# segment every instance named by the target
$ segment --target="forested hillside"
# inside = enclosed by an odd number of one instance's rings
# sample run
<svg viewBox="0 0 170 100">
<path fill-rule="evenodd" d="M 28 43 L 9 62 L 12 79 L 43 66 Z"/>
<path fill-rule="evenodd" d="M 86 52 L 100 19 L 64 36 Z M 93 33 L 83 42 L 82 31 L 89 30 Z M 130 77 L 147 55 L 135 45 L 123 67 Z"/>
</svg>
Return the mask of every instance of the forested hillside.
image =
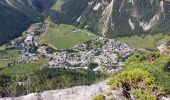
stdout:
<svg viewBox="0 0 170 100">
<path fill-rule="evenodd" d="M 48 2 L 45 0 L 24 0 L 20 1 L 16 0 L 1 0 L 0 3 L 0 38 L 0 44 L 8 42 L 8 41 L 17 37 L 20 36 L 23 31 L 27 29 L 30 24 L 40 21 L 42 21 L 44 18 L 43 14 L 40 13 L 47 9 L 51 7 L 55 1 L 56 0 L 48 0 Z"/>
<path fill-rule="evenodd" d="M 157 0 L 93 0 L 89 5 L 87 8 L 79 18 L 76 23 L 79 27 L 88 29 L 100 35 L 108 37 L 114 37 L 131 36 L 135 34 L 138 35 L 144 35 L 150 33 L 154 34 L 152 33 L 165 32 L 170 31 L 168 27 L 169 27 L 169 6 L 169 1 L 167 0 L 161 0 L 163 1 Z"/>
<path fill-rule="evenodd" d="M 70 87 L 82 85 L 89 85 L 94 83 L 106 77 L 106 75 L 99 73 L 94 73 L 93 71 L 80 69 L 76 70 L 61 68 L 43 68 L 42 70 L 38 70 L 34 71 L 34 74 L 30 73 L 26 72 L 28 73 L 21 72 L 16 74 L 11 75 L 4 74 L 0 74 L 0 96 L 4 97 L 13 96 L 18 96 L 27 94 L 35 92 L 41 92 L 46 90 L 55 89 L 67 88 Z M 21 82 L 24 81 L 26 82 Z"/>
<path fill-rule="evenodd" d="M 0 3 L 0 13 L 1 11 L 0 16 L 0 44 L 4 43 L 10 40 L 11 39 L 15 38 L 21 34 L 29 25 L 30 24 L 34 21 L 33 20 L 24 14 L 12 8 L 10 8 L 7 6 Z"/>
<path fill-rule="evenodd" d="M 30 23 L 36 22 L 43 19 L 45 14 L 45 17 L 50 18 L 52 22 L 59 23 L 72 24 L 80 28 L 84 28 L 89 30 L 99 35 L 111 38 L 117 37 L 137 35 L 143 35 L 159 33 L 169 33 L 169 23 L 170 23 L 169 19 L 170 15 L 169 13 L 170 7 L 169 9 L 170 0 L 161 0 L 163 1 L 157 0 L 129 0 L 131 1 L 125 0 L 47 0 L 25 0 L 21 1 L 7 0 L 0 0 L 0 8 L 1 12 L 0 20 L 3 20 L 1 24 L 0 30 L 1 30 L 0 34 L 3 34 L 3 38 L 0 42 L 1 44 L 11 39 L 16 37 L 23 32 L 25 28 L 27 28 Z M 12 19 L 9 15 L 13 15 Z"/>
<path fill-rule="evenodd" d="M 170 1 L 168 0 L 115 0 L 75 0 L 77 1 L 71 0 L 64 1 L 62 0 L 57 0 L 57 1 L 53 7 L 49 10 L 48 14 L 53 22 L 60 23 L 67 23 L 72 24 L 80 28 L 84 28 L 94 32 L 95 33 L 99 35 L 111 38 L 117 37 L 137 35 L 143 35 L 159 33 L 159 32 L 163 33 L 167 33 L 170 31 L 169 28 L 169 22 L 170 24 L 169 18 L 170 13 L 169 15 L 170 6 L 169 8 Z"/>
</svg>

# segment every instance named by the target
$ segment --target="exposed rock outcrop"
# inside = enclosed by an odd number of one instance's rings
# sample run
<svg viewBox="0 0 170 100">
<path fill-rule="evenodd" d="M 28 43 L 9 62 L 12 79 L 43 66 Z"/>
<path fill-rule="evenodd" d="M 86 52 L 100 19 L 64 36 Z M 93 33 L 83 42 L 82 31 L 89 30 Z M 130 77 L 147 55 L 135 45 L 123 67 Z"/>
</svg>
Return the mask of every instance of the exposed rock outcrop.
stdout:
<svg viewBox="0 0 170 100">
<path fill-rule="evenodd" d="M 90 100 L 96 95 L 100 93 L 104 93 L 105 91 L 109 90 L 109 86 L 105 84 L 108 82 L 106 81 L 102 81 L 104 82 L 100 82 L 100 83 L 89 86 L 78 86 L 66 89 L 62 89 L 56 90 L 47 91 L 40 93 L 34 93 L 23 96 L 17 97 L 5 98 L 1 98 L 0 100 Z"/>
</svg>

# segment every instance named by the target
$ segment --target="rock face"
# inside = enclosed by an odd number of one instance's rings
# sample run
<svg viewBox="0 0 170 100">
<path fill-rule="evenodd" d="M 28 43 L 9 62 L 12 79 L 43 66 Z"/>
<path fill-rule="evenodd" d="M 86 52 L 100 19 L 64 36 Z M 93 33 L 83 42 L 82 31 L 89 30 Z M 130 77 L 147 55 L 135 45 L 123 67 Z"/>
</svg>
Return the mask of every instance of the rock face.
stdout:
<svg viewBox="0 0 170 100">
<path fill-rule="evenodd" d="M 170 31 L 168 27 L 169 20 L 170 2 L 169 0 L 92 0 L 86 9 L 75 23 L 75 25 L 79 26 L 79 27 L 88 29 L 98 33 L 99 34 L 103 36 L 111 37 L 122 36 L 128 36 L 137 33 L 141 34 L 143 32 L 147 32 L 145 33 L 152 32 L 150 33 L 157 32 L 165 32 Z"/>
<path fill-rule="evenodd" d="M 108 90 L 109 90 L 109 86 L 105 84 L 108 82 L 106 81 L 102 81 L 104 82 L 100 82 L 100 83 L 89 86 L 78 86 L 71 88 L 58 90 L 46 91 L 42 93 L 34 93 L 27 95 L 19 97 L 7 98 L 1 98 L 0 100 L 90 100 L 96 95 L 100 93 L 102 93 Z"/>
</svg>

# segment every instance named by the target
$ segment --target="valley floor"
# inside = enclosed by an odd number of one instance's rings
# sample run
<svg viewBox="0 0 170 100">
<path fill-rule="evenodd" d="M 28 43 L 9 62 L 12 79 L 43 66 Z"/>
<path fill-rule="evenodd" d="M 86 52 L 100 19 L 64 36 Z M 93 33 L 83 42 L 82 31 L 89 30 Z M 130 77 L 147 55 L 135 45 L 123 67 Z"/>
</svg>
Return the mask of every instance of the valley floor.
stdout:
<svg viewBox="0 0 170 100">
<path fill-rule="evenodd" d="M 0 51 L 0 97 L 7 97 L 5 98 L 1 98 L 0 100 L 91 100 L 95 95 L 101 94 L 108 100 L 113 97 L 119 100 L 122 100 L 124 94 L 121 94 L 119 89 L 122 87 L 115 87 L 115 90 L 110 90 L 108 85 L 106 85 L 107 81 L 104 81 L 97 84 L 93 84 L 97 81 L 105 79 L 108 75 L 112 75 L 118 72 L 121 72 L 112 77 L 116 78 L 119 74 L 121 78 L 112 79 L 109 85 L 120 84 L 123 79 L 127 79 L 126 75 L 121 77 L 121 73 L 124 72 L 123 75 L 127 73 L 131 77 L 136 76 L 135 74 L 131 75 L 134 71 L 138 75 L 138 70 L 142 72 L 146 72 L 148 76 L 154 76 L 158 81 L 157 76 L 162 74 L 161 79 L 169 80 L 168 77 L 163 77 L 169 75 L 166 70 L 162 69 L 165 67 L 169 67 L 170 58 L 165 56 L 170 55 L 170 39 L 166 36 L 160 34 L 152 36 L 140 37 L 136 36 L 128 38 L 128 37 L 113 40 L 93 35 L 87 31 L 78 29 L 72 26 L 40 23 L 36 23 L 38 24 L 33 25 L 19 38 L 6 45 L 6 49 Z M 148 50 L 156 49 L 157 45 L 160 52 L 155 53 L 145 52 Z M 169 87 L 169 81 L 163 82 L 159 79 L 159 83 L 163 84 L 165 87 Z M 141 69 L 134 70 L 126 72 L 126 68 L 132 69 L 137 67 L 138 69 L 141 64 Z M 149 69 L 145 71 L 147 69 L 142 69 L 146 62 L 147 68 L 151 68 L 152 70 Z M 158 95 L 150 93 L 149 96 L 156 98 Z M 136 52 L 140 53 L 136 55 L 132 55 Z M 160 66 L 157 72 L 158 68 L 154 66 Z M 122 95 L 117 95 L 118 92 Z M 87 86 L 80 86 L 82 85 L 89 85 Z M 158 65 L 157 63 L 161 64 L 163 65 Z M 121 82 L 117 81 L 121 79 Z M 125 60 L 128 58 L 130 60 Z M 139 91 L 135 91 L 135 93 Z M 69 89 L 62 89 L 67 88 Z"/>
</svg>

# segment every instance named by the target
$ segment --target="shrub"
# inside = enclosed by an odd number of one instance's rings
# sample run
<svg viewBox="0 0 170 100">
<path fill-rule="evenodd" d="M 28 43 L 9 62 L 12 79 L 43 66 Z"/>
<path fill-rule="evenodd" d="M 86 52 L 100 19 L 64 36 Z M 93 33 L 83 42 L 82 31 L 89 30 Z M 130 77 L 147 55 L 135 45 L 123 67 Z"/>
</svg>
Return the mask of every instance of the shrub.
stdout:
<svg viewBox="0 0 170 100">
<path fill-rule="evenodd" d="M 148 94 L 143 92 L 142 90 L 138 89 L 133 89 L 135 90 L 131 90 L 130 93 L 134 96 L 136 100 L 157 100 L 155 95 Z"/>
<path fill-rule="evenodd" d="M 92 99 L 94 100 L 105 100 L 105 96 L 103 94 L 99 94 Z"/>
<path fill-rule="evenodd" d="M 124 90 L 122 91 L 123 95 L 127 98 L 130 98 L 130 91 L 133 91 L 135 89 L 140 89 L 142 91 L 143 95 L 145 94 L 149 94 L 145 96 L 152 95 L 160 95 L 158 94 L 162 92 L 158 92 L 163 90 L 160 89 L 162 89 L 156 81 L 154 76 L 152 74 L 145 70 L 137 68 L 136 68 L 132 70 L 125 70 L 122 72 L 118 74 L 111 79 L 108 84 L 110 85 L 112 89 L 117 89 L 121 88 Z"/>
</svg>

